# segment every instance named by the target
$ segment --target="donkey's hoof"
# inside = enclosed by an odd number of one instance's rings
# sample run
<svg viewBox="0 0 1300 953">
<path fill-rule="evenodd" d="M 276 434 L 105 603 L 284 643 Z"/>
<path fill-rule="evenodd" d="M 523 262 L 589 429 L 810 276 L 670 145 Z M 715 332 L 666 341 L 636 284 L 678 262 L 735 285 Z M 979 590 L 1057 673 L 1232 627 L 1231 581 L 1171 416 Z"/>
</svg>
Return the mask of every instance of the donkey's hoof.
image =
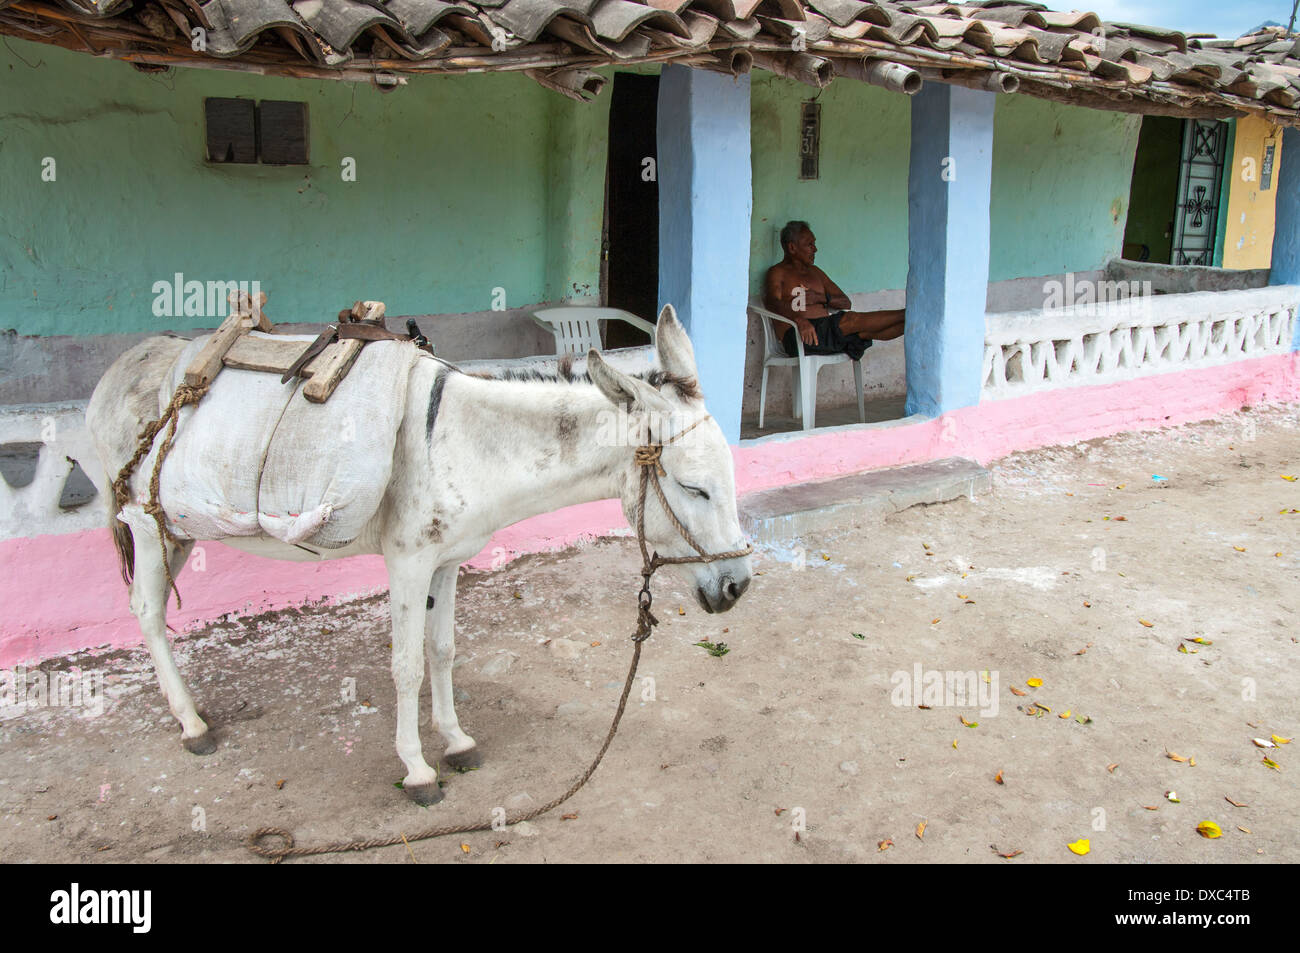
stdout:
<svg viewBox="0 0 1300 953">
<path fill-rule="evenodd" d="M 476 746 L 461 752 L 444 754 L 444 761 L 449 767 L 458 771 L 466 771 L 479 768 L 482 764 L 482 758 L 479 750 Z"/>
<path fill-rule="evenodd" d="M 407 785 L 402 788 L 409 799 L 418 805 L 425 807 L 433 805 L 443 800 L 444 796 L 437 781 L 418 785 Z"/>
<path fill-rule="evenodd" d="M 217 745 L 211 731 L 206 731 L 202 734 L 191 738 L 182 738 L 183 747 L 192 754 L 204 756 L 214 753 L 217 749 Z"/>
</svg>

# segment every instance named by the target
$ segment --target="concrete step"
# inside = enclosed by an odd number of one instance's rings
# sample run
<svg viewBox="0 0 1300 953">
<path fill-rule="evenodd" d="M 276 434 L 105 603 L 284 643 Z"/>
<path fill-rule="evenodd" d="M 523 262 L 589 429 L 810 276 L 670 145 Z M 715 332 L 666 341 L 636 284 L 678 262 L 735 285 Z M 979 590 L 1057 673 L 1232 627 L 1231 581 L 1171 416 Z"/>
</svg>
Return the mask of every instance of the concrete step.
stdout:
<svg viewBox="0 0 1300 953">
<path fill-rule="evenodd" d="M 972 498 L 991 489 L 991 473 L 970 459 L 946 458 L 928 463 L 875 470 L 825 481 L 802 483 L 749 494 L 739 502 L 739 514 L 742 527 L 755 543 L 771 543 L 795 539 L 810 533 L 844 526 L 856 520 L 878 519 L 918 504 L 943 502 L 963 497 Z"/>
</svg>

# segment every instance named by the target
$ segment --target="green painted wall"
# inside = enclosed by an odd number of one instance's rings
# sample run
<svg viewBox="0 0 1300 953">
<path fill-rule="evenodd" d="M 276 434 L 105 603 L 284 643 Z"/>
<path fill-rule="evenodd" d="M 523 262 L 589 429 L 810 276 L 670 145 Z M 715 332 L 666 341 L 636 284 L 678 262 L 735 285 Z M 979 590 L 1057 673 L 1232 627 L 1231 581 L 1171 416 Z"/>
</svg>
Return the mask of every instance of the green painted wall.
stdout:
<svg viewBox="0 0 1300 953">
<path fill-rule="evenodd" d="M 800 103 L 818 95 L 815 90 L 765 72 L 755 72 L 752 90 L 753 179 L 754 199 L 750 271 L 751 291 L 758 292 L 766 269 L 776 260 L 775 231 L 789 219 L 808 219 L 818 237 L 818 263 L 847 292 L 865 292 L 905 286 L 907 274 L 907 182 L 910 141 L 910 99 L 847 78 L 837 80 L 816 99 L 822 104 L 821 178 L 800 182 L 798 147 Z M 1139 117 L 1068 106 L 1022 96 L 998 96 L 995 117 L 991 220 L 990 281 L 1096 269 L 1120 252 Z"/>
<path fill-rule="evenodd" d="M 489 310 L 494 287 L 504 287 L 509 308 L 596 289 L 607 107 L 574 103 L 517 74 L 413 78 L 408 86 L 383 94 L 368 85 L 258 77 L 183 68 L 164 75 L 143 75 L 128 65 L 12 39 L 0 51 L 0 211 L 0 325 L 28 334 L 100 333 L 211 326 L 211 317 L 155 318 L 153 284 L 181 271 L 190 280 L 259 280 L 269 297 L 268 311 L 276 321 L 320 320 L 357 298 L 382 298 L 393 315 Z M 203 98 L 211 96 L 307 101 L 310 120 L 310 166 L 209 165 L 204 154 Z M 57 181 L 41 182 L 42 158 L 56 159 Z M 341 159 L 356 158 L 356 182 L 341 181 Z"/>
<path fill-rule="evenodd" d="M 907 274 L 907 186 L 910 143 L 910 99 L 854 80 L 840 79 L 821 92 L 761 70 L 752 73 L 751 102 L 753 204 L 750 265 L 750 292 L 760 292 L 765 271 L 781 259 L 775 235 L 789 219 L 809 221 L 818 240 L 818 265 L 849 293 L 904 287 Z M 800 103 L 816 96 L 821 108 L 820 179 L 800 182 L 799 137 Z"/>
<path fill-rule="evenodd" d="M 1120 256 L 1134 155 L 1141 121 L 1139 116 L 1066 105 L 1019 95 L 999 95 L 996 105 L 991 210 L 990 281 L 1099 269 L 1109 258 Z"/>
</svg>

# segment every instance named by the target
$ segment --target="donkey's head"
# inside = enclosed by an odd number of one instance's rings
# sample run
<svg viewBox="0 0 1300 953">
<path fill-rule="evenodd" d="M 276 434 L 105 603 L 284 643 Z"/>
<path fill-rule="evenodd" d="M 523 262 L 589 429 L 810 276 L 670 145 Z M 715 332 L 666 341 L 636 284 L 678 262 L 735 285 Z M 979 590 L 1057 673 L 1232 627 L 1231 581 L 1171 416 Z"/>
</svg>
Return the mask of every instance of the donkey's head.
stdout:
<svg viewBox="0 0 1300 953">
<path fill-rule="evenodd" d="M 661 447 L 656 474 L 665 499 L 661 501 L 651 478 L 646 489 L 644 524 L 647 547 L 665 557 L 699 556 L 664 507 L 665 500 L 679 524 L 705 554 L 721 554 L 747 548 L 737 515 L 733 460 L 726 438 L 705 407 L 699 388 L 692 343 L 670 304 L 660 312 L 656 335 L 660 374 L 649 380 L 629 375 L 610 366 L 595 349 L 588 353 L 589 377 L 616 408 L 618 424 L 601 430 L 627 447 L 627 464 L 620 472 L 620 494 L 625 516 L 633 527 L 637 526 L 642 467 L 635 459 L 635 448 L 642 446 Z M 748 586 L 752 576 L 747 556 L 719 560 L 681 563 L 677 567 L 694 587 L 697 600 L 707 612 L 722 612 L 731 608 Z"/>
</svg>

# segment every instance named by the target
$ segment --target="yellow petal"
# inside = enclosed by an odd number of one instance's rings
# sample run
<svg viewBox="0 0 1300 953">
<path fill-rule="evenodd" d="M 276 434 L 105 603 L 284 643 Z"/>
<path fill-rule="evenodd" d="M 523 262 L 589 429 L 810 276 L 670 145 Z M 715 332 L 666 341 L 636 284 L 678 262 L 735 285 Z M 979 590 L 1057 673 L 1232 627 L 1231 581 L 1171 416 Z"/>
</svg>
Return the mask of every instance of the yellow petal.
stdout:
<svg viewBox="0 0 1300 953">
<path fill-rule="evenodd" d="M 1028 694 L 1026 691 L 1021 690 L 1014 686 L 1009 686 L 1009 690 L 1016 696 L 1024 696 Z"/>
<path fill-rule="evenodd" d="M 1291 742 L 1292 738 L 1284 738 L 1274 734 L 1271 736 L 1271 740 L 1278 745 L 1287 744 Z"/>
<path fill-rule="evenodd" d="M 459 845 L 463 852 L 467 854 L 470 853 L 471 847 L 467 844 L 463 843 Z"/>
<path fill-rule="evenodd" d="M 893 846 L 893 841 L 889 838 L 878 843 L 878 851 L 882 852 L 889 849 Z"/>
<path fill-rule="evenodd" d="M 1001 770 L 995 775 L 994 782 L 1000 785 L 1004 785 L 1003 773 Z"/>
<path fill-rule="evenodd" d="M 1296 482 L 1297 477 L 1293 475 L 1281 475 L 1281 478 L 1290 482 Z"/>
<path fill-rule="evenodd" d="M 1083 838 L 1067 845 L 1068 849 L 1073 853 L 1080 856 L 1087 855 L 1090 851 L 1090 839 Z"/>
<path fill-rule="evenodd" d="M 1144 619 L 1139 618 L 1140 624 L 1144 626 L 1149 628 L 1154 626 L 1154 623 Z"/>
<path fill-rule="evenodd" d="M 956 739 L 955 738 L 952 742 L 952 747 L 954 750 L 958 748 L 958 743 Z"/>
<path fill-rule="evenodd" d="M 928 822 L 924 821 L 919 822 L 915 831 L 917 839 L 922 839 Z"/>
<path fill-rule="evenodd" d="M 1067 710 L 1062 713 L 1058 714 L 1058 717 L 1062 719 L 1066 719 L 1070 718 L 1072 713 L 1071 710 Z"/>
<path fill-rule="evenodd" d="M 1246 550 L 1245 547 L 1237 546 L 1233 546 L 1234 550 L 1238 552 L 1243 552 L 1243 554 Z"/>
<path fill-rule="evenodd" d="M 1028 679 L 1026 683 L 1029 687 L 1035 688 L 1043 686 L 1043 679 L 1037 677 Z"/>
<path fill-rule="evenodd" d="M 1268 757 L 1264 757 L 1262 760 L 1263 764 L 1271 769 L 1280 771 L 1280 765 Z"/>
<path fill-rule="evenodd" d="M 1170 759 L 1180 763 L 1187 763 L 1188 758 L 1166 750 L 1166 756 Z"/>
<path fill-rule="evenodd" d="M 1222 829 L 1215 823 L 1211 821 L 1201 821 L 1196 828 L 1197 832 L 1207 839 L 1219 838 L 1222 834 Z"/>
</svg>

